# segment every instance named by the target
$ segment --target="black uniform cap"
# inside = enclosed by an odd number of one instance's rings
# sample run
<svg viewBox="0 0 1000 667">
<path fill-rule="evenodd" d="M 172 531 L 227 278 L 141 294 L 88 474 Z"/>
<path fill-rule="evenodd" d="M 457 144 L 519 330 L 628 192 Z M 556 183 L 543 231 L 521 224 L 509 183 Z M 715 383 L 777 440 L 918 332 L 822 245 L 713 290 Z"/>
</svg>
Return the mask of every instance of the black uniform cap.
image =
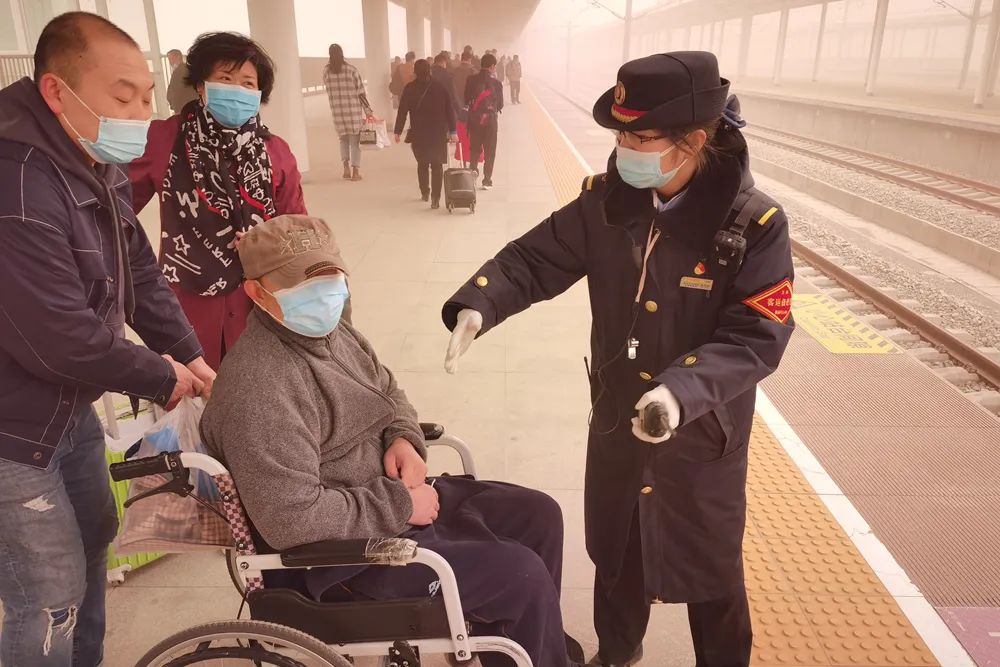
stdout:
<svg viewBox="0 0 1000 667">
<path fill-rule="evenodd" d="M 703 51 L 682 51 L 653 55 L 630 61 L 619 68 L 617 85 L 602 95 L 594 105 L 593 115 L 598 124 L 609 129 L 629 131 L 681 127 L 710 121 L 721 116 L 725 108 L 730 82 L 720 77 L 716 55 Z"/>
</svg>

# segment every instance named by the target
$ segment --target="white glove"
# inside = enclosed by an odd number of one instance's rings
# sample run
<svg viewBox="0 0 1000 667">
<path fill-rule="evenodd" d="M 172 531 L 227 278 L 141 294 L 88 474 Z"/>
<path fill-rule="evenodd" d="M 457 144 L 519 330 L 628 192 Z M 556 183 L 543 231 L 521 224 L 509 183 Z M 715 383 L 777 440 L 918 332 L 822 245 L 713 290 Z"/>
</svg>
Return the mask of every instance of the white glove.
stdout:
<svg viewBox="0 0 1000 667">
<path fill-rule="evenodd" d="M 661 403 L 666 408 L 670 429 L 666 434 L 658 438 L 651 436 L 643 430 L 639 417 L 632 417 L 632 430 L 635 437 L 644 442 L 655 444 L 661 443 L 669 439 L 679 424 L 680 418 L 680 407 L 676 398 L 666 386 L 661 384 L 644 394 L 634 408 L 640 412 L 648 405 L 654 403 Z"/>
<path fill-rule="evenodd" d="M 483 317 L 480 312 L 470 309 L 463 309 L 458 313 L 457 322 L 448 345 L 445 361 L 445 369 L 450 374 L 454 374 L 457 370 L 458 359 L 465 353 L 483 326 Z"/>
</svg>

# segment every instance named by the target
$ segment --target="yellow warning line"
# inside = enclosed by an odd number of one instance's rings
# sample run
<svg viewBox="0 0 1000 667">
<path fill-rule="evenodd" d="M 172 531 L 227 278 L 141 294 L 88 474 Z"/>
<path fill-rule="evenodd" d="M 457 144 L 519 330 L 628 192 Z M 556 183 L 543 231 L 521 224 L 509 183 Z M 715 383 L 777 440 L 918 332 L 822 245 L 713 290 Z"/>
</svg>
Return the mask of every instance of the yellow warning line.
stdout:
<svg viewBox="0 0 1000 667">
<path fill-rule="evenodd" d="M 854 314 L 840 306 L 832 298 L 819 294 L 795 294 L 793 298 L 793 312 L 796 324 L 830 352 L 836 354 L 885 354 L 899 351 L 894 344 L 856 318 Z"/>
<path fill-rule="evenodd" d="M 744 562 L 754 628 L 753 664 L 763 666 L 893 666 L 938 665 L 933 656 L 881 582 L 766 425 L 755 418 L 749 450 L 747 527 L 744 545 Z M 523 91 L 544 164 L 561 205 L 577 197 L 586 171 L 529 89 Z M 829 312 L 842 319 L 849 312 L 837 313 L 834 306 Z M 847 325 L 852 332 L 859 327 Z"/>
</svg>

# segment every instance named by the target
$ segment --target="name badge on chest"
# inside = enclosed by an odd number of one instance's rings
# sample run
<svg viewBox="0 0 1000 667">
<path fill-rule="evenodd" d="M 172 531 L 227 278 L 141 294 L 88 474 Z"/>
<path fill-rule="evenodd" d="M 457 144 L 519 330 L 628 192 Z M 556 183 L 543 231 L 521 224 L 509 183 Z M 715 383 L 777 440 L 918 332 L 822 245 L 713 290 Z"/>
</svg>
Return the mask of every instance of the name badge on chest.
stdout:
<svg viewBox="0 0 1000 667">
<path fill-rule="evenodd" d="M 681 277 L 680 287 L 705 291 L 711 291 L 715 280 L 704 278 L 698 278 L 689 276 Z"/>
</svg>

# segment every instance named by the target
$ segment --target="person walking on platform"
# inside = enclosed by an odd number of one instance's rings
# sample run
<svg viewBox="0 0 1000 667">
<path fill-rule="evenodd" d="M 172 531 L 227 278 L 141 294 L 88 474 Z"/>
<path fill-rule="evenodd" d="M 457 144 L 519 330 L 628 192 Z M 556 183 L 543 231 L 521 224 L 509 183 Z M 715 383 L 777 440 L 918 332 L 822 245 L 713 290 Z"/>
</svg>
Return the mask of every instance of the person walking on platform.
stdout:
<svg viewBox="0 0 1000 667">
<path fill-rule="evenodd" d="M 453 97 L 449 88 L 433 78 L 427 61 L 421 60 L 416 63 L 416 80 L 404 88 L 395 124 L 395 142 L 399 144 L 408 114 L 410 118 L 410 128 L 406 136 L 417 162 L 418 182 L 423 202 L 430 200 L 432 209 L 439 209 L 443 175 L 442 165 L 447 161 L 447 144 L 457 140 L 456 127 L 456 117 Z M 428 177 L 430 171 L 431 177 L 429 184 Z"/>
<path fill-rule="evenodd" d="M 512 60 L 508 63 L 506 72 L 508 77 L 511 94 L 511 104 L 520 104 L 520 96 L 522 73 L 522 66 L 518 55 L 514 55 Z"/>
<path fill-rule="evenodd" d="M 362 177 L 360 170 L 361 160 L 360 135 L 366 118 L 374 117 L 373 110 L 367 98 L 363 80 L 360 73 L 356 67 L 346 62 L 342 48 L 338 43 L 329 46 L 329 60 L 324 69 L 323 77 L 334 125 L 340 140 L 340 151 L 344 169 L 343 176 L 344 180 L 361 181 Z M 400 66 L 401 72 L 405 64 Z"/>
<path fill-rule="evenodd" d="M 0 664 L 10 667 L 95 667 L 104 657 L 107 548 L 117 532 L 117 516 L 108 473 L 104 430 L 91 404 L 107 391 L 168 406 L 185 396 L 210 395 L 215 373 L 205 364 L 197 338 L 160 270 L 145 231 L 133 211 L 125 164 L 142 154 L 151 113 L 153 79 L 141 48 L 128 34 L 103 18 L 83 11 L 58 15 L 43 28 L 34 51 L 34 79 L 23 78 L 0 91 L 0 399 L 0 599 L 4 612 L 0 643 Z M 140 336 L 145 346 L 126 339 L 126 323 Z"/>
<path fill-rule="evenodd" d="M 465 88 L 467 81 L 475 72 L 472 65 L 472 52 L 462 53 L 460 65 L 453 71 L 453 77 L 454 89 L 456 97 L 460 102 L 460 106 L 464 108 L 465 92 Z"/>
<path fill-rule="evenodd" d="M 244 330 L 252 304 L 241 288 L 242 270 L 234 244 L 240 234 L 274 215 L 306 212 L 298 166 L 288 144 L 261 124 L 259 106 L 269 100 L 275 80 L 272 60 L 256 42 L 241 34 L 224 32 L 201 34 L 189 52 L 190 77 L 201 97 L 185 106 L 180 115 L 151 123 L 145 154 L 131 165 L 129 176 L 136 210 L 141 210 L 154 195 L 158 199 L 162 234 L 159 266 L 192 323 L 204 350 L 207 363 L 216 370 Z"/>
<path fill-rule="evenodd" d="M 467 123 L 470 140 L 470 163 L 472 169 L 478 171 L 478 160 L 481 150 L 485 156 L 482 187 L 485 191 L 493 188 L 492 178 L 496 155 L 498 134 L 498 118 L 503 108 L 503 85 L 494 77 L 497 61 L 494 55 L 488 53 L 482 57 L 482 69 L 467 80 L 464 98 L 469 110 Z"/>
<path fill-rule="evenodd" d="M 435 57 L 431 71 L 432 78 L 443 86 L 444 86 L 452 101 L 456 114 L 462 106 L 459 98 L 455 92 L 453 73 L 447 69 L 448 59 L 448 55 L 443 52 Z"/>
<path fill-rule="evenodd" d="M 197 93 L 188 81 L 189 69 L 182 52 L 176 49 L 172 49 L 166 54 L 172 69 L 166 95 L 171 110 L 174 114 L 179 113 L 184 106 L 198 97 Z"/>
<path fill-rule="evenodd" d="M 729 82 L 720 76 L 715 55 L 707 52 L 675 52 L 635 59 L 620 67 L 617 84 L 598 99 L 592 111 L 597 124 L 617 132 L 617 146 L 604 173 L 585 178 L 580 196 L 490 259 L 443 307 L 443 320 L 452 333 L 445 364 L 450 373 L 473 340 L 536 302 L 553 298 L 586 276 L 592 310 L 592 358 L 588 369 L 592 402 L 585 485 L 586 544 L 596 568 L 594 601 L 599 650 L 591 665 L 633 665 L 640 659 L 652 603 L 686 603 L 698 667 L 736 667 L 750 664 L 752 633 L 741 558 L 746 509 L 747 450 L 755 406 L 756 385 L 777 368 L 793 330 L 791 314 L 793 270 L 787 220 L 778 203 L 755 188 L 737 98 L 727 98 Z"/>
</svg>

